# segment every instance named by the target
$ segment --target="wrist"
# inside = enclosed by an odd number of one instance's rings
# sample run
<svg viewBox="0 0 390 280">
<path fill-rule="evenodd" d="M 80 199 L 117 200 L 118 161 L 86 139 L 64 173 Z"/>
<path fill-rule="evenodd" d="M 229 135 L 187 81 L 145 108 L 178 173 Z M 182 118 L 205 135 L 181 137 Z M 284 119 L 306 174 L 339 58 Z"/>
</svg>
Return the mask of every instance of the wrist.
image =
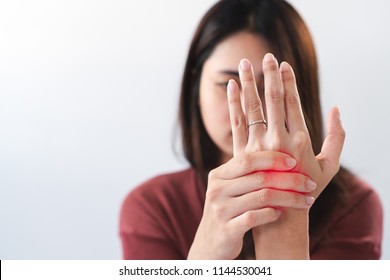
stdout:
<svg viewBox="0 0 390 280">
<path fill-rule="evenodd" d="M 298 210 L 296 209 L 283 209 L 280 217 L 277 221 L 254 228 L 252 232 L 255 245 L 256 259 L 309 259 L 309 236 L 308 227 L 309 215 L 308 217 L 309 209 Z"/>
</svg>

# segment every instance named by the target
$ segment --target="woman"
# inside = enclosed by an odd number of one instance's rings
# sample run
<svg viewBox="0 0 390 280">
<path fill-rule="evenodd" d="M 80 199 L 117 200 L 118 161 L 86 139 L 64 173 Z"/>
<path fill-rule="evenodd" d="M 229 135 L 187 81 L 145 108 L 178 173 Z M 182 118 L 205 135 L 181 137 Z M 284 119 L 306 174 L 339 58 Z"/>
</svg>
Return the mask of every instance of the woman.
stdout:
<svg viewBox="0 0 390 280">
<path fill-rule="evenodd" d="M 337 107 L 331 110 L 328 117 L 327 136 L 323 138 L 316 55 L 311 37 L 302 19 L 289 4 L 281 0 L 222 0 L 214 5 L 201 20 L 190 47 L 183 78 L 179 114 L 184 152 L 192 167 L 186 170 L 153 178 L 132 191 L 123 203 L 121 214 L 120 230 L 125 258 L 134 259 L 352 259 L 376 259 L 380 257 L 382 233 L 382 209 L 378 197 L 372 188 L 344 168 L 339 168 L 339 159 L 345 137 Z"/>
</svg>

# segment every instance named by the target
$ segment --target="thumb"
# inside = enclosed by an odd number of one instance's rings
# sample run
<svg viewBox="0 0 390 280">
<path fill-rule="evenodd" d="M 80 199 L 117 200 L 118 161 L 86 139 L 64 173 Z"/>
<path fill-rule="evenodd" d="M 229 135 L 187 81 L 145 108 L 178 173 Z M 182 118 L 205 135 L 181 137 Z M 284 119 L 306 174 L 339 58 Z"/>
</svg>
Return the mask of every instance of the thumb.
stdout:
<svg viewBox="0 0 390 280">
<path fill-rule="evenodd" d="M 327 126 L 327 134 L 325 139 L 320 153 L 317 157 L 321 164 L 322 168 L 324 172 L 329 172 L 332 177 L 336 174 L 339 169 L 340 163 L 340 158 L 345 138 L 345 132 L 342 126 L 340 116 L 340 112 L 338 107 L 333 107 L 328 114 L 326 128 Z"/>
</svg>

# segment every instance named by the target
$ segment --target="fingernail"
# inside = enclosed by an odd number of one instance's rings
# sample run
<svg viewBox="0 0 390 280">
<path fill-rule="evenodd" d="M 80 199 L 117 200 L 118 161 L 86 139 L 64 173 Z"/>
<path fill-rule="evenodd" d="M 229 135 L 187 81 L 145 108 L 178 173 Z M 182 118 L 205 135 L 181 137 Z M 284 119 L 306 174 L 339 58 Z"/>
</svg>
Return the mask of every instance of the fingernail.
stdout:
<svg viewBox="0 0 390 280">
<path fill-rule="evenodd" d="M 264 61 L 267 62 L 274 61 L 275 59 L 274 55 L 270 53 L 267 53 L 264 58 Z"/>
<path fill-rule="evenodd" d="M 294 158 L 287 158 L 286 157 L 285 162 L 288 167 L 292 167 L 296 166 L 297 162 Z"/>
<path fill-rule="evenodd" d="M 233 81 L 231 80 L 229 80 L 227 88 L 229 92 L 233 92 L 235 89 L 235 85 Z"/>
<path fill-rule="evenodd" d="M 308 196 L 306 196 L 305 201 L 306 199 L 306 203 L 309 205 L 312 205 L 313 204 L 315 200 L 314 197 Z"/>
<path fill-rule="evenodd" d="M 286 62 L 282 62 L 280 66 L 280 71 L 285 72 L 290 70 L 290 65 Z"/>
<path fill-rule="evenodd" d="M 309 190 L 314 190 L 317 186 L 315 182 L 311 180 L 306 180 L 306 188 Z"/>
<path fill-rule="evenodd" d="M 240 67 L 243 71 L 244 69 L 245 71 L 250 69 L 250 64 L 248 60 L 246 59 L 242 59 L 240 63 Z"/>
</svg>

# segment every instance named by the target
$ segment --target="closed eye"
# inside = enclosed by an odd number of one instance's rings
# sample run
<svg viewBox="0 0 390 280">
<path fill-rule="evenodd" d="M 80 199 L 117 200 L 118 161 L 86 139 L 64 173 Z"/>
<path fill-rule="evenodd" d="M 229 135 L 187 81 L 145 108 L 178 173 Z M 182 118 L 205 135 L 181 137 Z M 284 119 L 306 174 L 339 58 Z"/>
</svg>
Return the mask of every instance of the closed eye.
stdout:
<svg viewBox="0 0 390 280">
<path fill-rule="evenodd" d="M 223 88 L 221 89 L 227 90 L 227 88 L 229 81 L 224 82 L 226 81 L 222 82 L 220 82 L 216 83 L 217 86 Z M 239 87 L 240 90 L 241 88 L 241 86 L 239 81 L 235 80 L 237 83 Z"/>
</svg>

